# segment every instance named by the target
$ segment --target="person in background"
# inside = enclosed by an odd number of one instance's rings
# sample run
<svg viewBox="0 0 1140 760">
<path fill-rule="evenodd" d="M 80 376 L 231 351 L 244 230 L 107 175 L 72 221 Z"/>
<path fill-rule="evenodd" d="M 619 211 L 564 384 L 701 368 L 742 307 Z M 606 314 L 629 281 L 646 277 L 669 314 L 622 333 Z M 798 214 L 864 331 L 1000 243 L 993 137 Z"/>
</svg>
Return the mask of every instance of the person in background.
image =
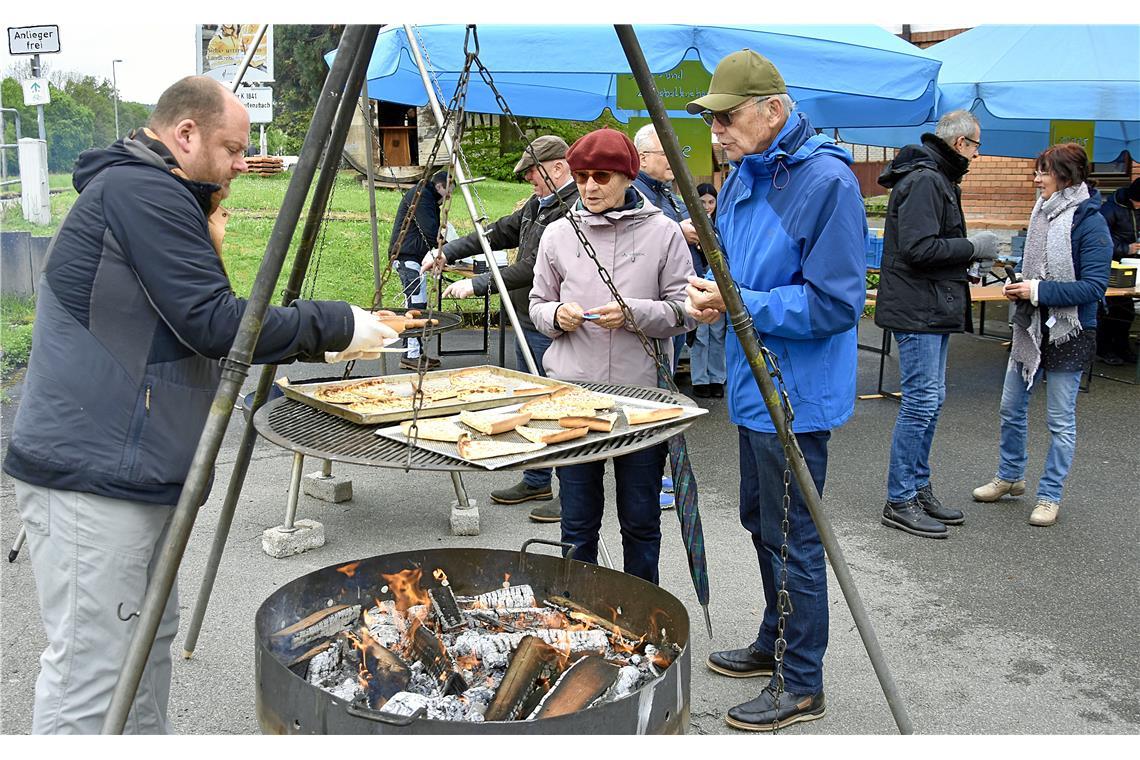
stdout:
<svg viewBox="0 0 1140 760">
<path fill-rule="evenodd" d="M 1130 346 L 1129 335 L 1135 314 L 1134 299 L 1127 296 L 1108 297 L 1098 310 L 1097 353 L 1102 362 L 1111 366 L 1136 363 L 1137 355 Z M 1113 259 L 1119 261 L 1124 258 L 1140 258 L 1140 177 L 1127 187 L 1118 189 L 1101 205 L 1101 212 L 1107 221 L 1113 244 Z"/>
<path fill-rule="evenodd" d="M 690 367 L 693 396 L 720 398 L 724 396 L 724 385 L 726 378 L 725 343 L 727 326 L 724 315 L 719 319 L 710 324 L 699 323 L 694 333 L 694 341 L 690 350 Z M 715 229 L 716 218 L 717 189 L 711 184 L 703 182 L 695 188 Z M 698 242 L 695 247 L 697 254 L 694 264 L 698 277 L 712 279 L 707 260 Z"/>
<path fill-rule="evenodd" d="M 570 219 L 583 233 L 645 336 L 658 346 L 665 371 L 672 365 L 672 337 L 686 332 L 695 323 L 683 311 L 686 280 L 694 271 L 681 229 L 631 185 L 640 165 L 637 150 L 626 135 L 609 128 L 592 132 L 575 141 L 566 156 L 581 198 L 570 215 L 549 225 L 540 240 L 530 298 L 530 314 L 536 328 L 553 340 L 543 359 L 549 377 L 571 381 L 657 386 L 657 359 L 647 353 L 595 265 L 582 248 Z M 618 521 L 621 527 L 624 571 L 657 584 L 661 537 L 659 491 L 668 444 L 662 443 L 613 459 Z M 562 541 L 575 547 L 574 559 L 595 563 L 605 501 L 605 460 L 556 468 L 560 484 Z"/>
<path fill-rule="evenodd" d="M 1036 526 L 1052 526 L 1058 519 L 1063 489 L 1074 455 L 1076 443 L 1076 404 L 1081 375 L 1091 363 L 1096 347 L 1097 305 L 1105 295 L 1113 248 L 1106 220 L 1100 213 L 1101 195 L 1087 183 L 1089 164 L 1084 149 L 1073 142 L 1047 148 L 1036 158 L 1035 184 L 1041 193 L 1030 216 L 1020 280 L 1006 284 L 1002 291 L 1015 305 L 1012 347 L 1004 382 L 1000 407 L 1001 428 L 998 471 L 992 480 L 972 491 L 975 501 L 994 502 L 1008 494 L 1017 496 L 1025 491 L 1029 398 L 1038 380 L 1046 380 L 1046 421 L 1050 434 L 1050 443 L 1029 524 Z"/>
<path fill-rule="evenodd" d="M 878 184 L 891 189 L 884 229 L 884 248 L 874 323 L 893 332 L 898 346 L 902 396 L 892 437 L 887 478 L 887 496 L 881 523 L 920 537 L 947 538 L 947 525 L 960 525 L 966 520 L 963 511 L 943 505 L 934 493 L 931 482 L 930 451 L 946 391 L 945 375 L 951 334 L 972 329 L 969 268 L 973 261 L 982 261 L 984 271 L 989 271 L 996 256 L 997 237 L 987 230 L 968 236 L 961 204 L 960 183 L 981 148 L 980 124 L 970 111 L 958 110 L 942 115 L 933 134 L 922 134 L 921 144 L 905 146 L 881 174 Z"/>
<path fill-rule="evenodd" d="M 794 416 L 792 429 L 818 492 L 824 494 L 830 433 L 854 413 L 858 323 L 864 307 L 866 218 L 858 182 L 850 168 L 851 156 L 813 128 L 805 114 L 797 112 L 780 72 L 766 57 L 747 49 L 728 54 L 716 67 L 706 96 L 687 104 L 687 110 L 703 117 L 734 167 L 718 197 L 717 230 L 743 302 L 761 339 L 778 359 Z M 743 648 L 710 653 L 707 667 L 730 677 L 769 677 L 769 682 L 754 699 L 729 709 L 725 722 L 738 729 L 760 731 L 823 717 L 826 710 L 823 688 L 823 659 L 828 640 L 827 573 L 823 546 L 798 485 L 791 483 L 785 521 L 786 454 L 738 338 L 727 341 L 729 416 L 738 429 L 740 476 L 740 522 L 751 535 L 760 571 L 765 610 L 755 640 Z M 686 294 L 689 314 L 705 324 L 724 318 L 725 304 L 716 282 L 693 276 Z M 786 616 L 783 691 L 775 678 L 779 587 L 786 553 L 787 593 L 795 613 Z"/>
<path fill-rule="evenodd" d="M 525 150 L 513 170 L 534 187 L 534 193 L 521 208 L 488 226 L 486 230 L 488 242 L 492 250 L 518 249 L 517 259 L 500 271 L 539 374 L 544 376 L 543 357 L 552 340 L 536 329 L 529 315 L 529 300 L 539 242 L 548 225 L 565 215 L 565 210 L 578 202 L 578 191 L 565 158 L 568 146 L 562 138 L 555 135 L 542 135 L 531 143 L 532 152 Z M 503 504 L 517 504 L 533 500 L 548 502 L 531 510 L 530 518 L 537 522 L 559 522 L 561 507 L 552 490 L 552 470 L 548 468 L 524 470 L 522 480 L 511 487 L 491 491 L 491 500 Z M 445 245 L 438 256 L 430 253 L 424 258 L 421 268 L 424 272 L 483 252 L 476 232 Z M 495 287 L 490 271 L 469 280 L 462 279 L 449 286 L 442 295 L 447 298 L 464 298 L 484 295 Z M 521 346 L 516 345 L 516 369 L 528 371 Z M 535 156 L 549 178 L 549 183 L 535 162 Z"/>
<path fill-rule="evenodd" d="M 401 280 L 405 302 L 405 308 L 423 310 L 427 308 L 425 279 L 421 271 L 421 263 L 427 253 L 437 247 L 440 228 L 440 207 L 449 192 L 447 171 L 438 171 L 425 185 L 422 179 L 404 194 L 396 213 L 389 245 L 389 257 L 393 259 Z M 420 338 L 408 337 L 406 341 L 407 353 L 400 361 L 400 367 L 411 370 L 432 369 L 440 367 L 440 361 L 428 355 L 426 346 L 421 346 Z M 400 232 L 409 214 L 406 231 L 401 241 Z M 414 197 L 422 186 L 418 201 Z M 416 201 L 415 209 L 410 207 Z"/>
<path fill-rule="evenodd" d="M 147 125 L 104 149 L 81 153 L 72 176 L 79 195 L 54 237 L 38 283 L 33 347 L 3 469 L 10 476 L 27 540 L 47 643 L 41 659 L 32 719 L 32 733 L 91 734 L 100 732 L 137 622 L 124 622 L 117 610 L 140 610 L 221 378 L 220 360 L 231 351 L 247 302 L 234 294 L 221 258 L 226 210 L 221 204 L 237 175 L 244 172 L 250 121 L 245 107 L 228 89 L 207 76 L 181 78 L 162 93 Z M 253 362 L 342 361 L 360 358 L 398 336 L 371 314 L 344 302 L 296 300 L 288 307 L 268 306 L 253 354 Z M 167 712 L 171 681 L 171 644 L 178 629 L 179 603 L 175 586 L 166 605 L 124 729 L 128 733 L 171 733 Z"/>
</svg>

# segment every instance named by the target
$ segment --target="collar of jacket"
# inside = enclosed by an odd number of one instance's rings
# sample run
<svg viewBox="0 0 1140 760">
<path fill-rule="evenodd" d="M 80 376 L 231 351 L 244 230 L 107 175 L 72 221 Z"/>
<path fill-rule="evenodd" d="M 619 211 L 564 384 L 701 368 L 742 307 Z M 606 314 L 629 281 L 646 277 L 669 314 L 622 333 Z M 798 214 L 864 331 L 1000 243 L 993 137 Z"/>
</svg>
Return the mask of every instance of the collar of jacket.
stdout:
<svg viewBox="0 0 1140 760">
<path fill-rule="evenodd" d="M 637 179 L 641 180 L 648 187 L 654 192 L 660 195 L 665 194 L 672 194 L 672 183 L 656 179 L 652 177 L 642 170 L 638 172 Z"/>
<path fill-rule="evenodd" d="M 944 140 L 932 133 L 925 133 L 920 137 L 923 145 L 937 164 L 940 171 L 948 177 L 953 183 L 959 183 L 969 170 L 969 160 L 954 150 Z"/>
<path fill-rule="evenodd" d="M 209 216 L 220 203 L 220 198 L 215 200 L 215 194 L 222 190 L 221 185 L 189 179 L 167 146 L 147 127 L 131 131 L 122 141 L 125 149 L 144 162 L 163 167 L 182 182 L 192 193 L 205 214 Z"/>
<path fill-rule="evenodd" d="M 539 198 L 539 208 L 545 208 L 557 205 L 557 199 L 560 198 L 565 202 L 569 202 L 572 195 L 577 195 L 577 187 L 572 177 L 568 182 L 558 189 L 555 193 Z"/>
<path fill-rule="evenodd" d="M 580 197 L 574 207 L 575 216 L 582 222 L 588 224 L 605 224 L 627 219 L 631 219 L 647 216 L 654 213 L 661 213 L 660 209 L 653 205 L 639 192 L 631 185 L 626 191 L 623 205 L 598 213 L 592 212 L 585 207 Z"/>
</svg>

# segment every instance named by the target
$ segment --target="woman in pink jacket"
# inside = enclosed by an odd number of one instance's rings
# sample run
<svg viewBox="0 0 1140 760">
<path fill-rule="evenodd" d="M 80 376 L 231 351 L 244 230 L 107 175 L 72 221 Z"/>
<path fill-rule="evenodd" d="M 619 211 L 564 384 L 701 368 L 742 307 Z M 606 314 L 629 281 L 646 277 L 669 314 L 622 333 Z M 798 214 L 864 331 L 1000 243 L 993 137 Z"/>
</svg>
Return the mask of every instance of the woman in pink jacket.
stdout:
<svg viewBox="0 0 1140 760">
<path fill-rule="evenodd" d="M 687 279 L 693 272 L 689 251 L 679 227 L 631 186 L 640 164 L 634 145 L 622 132 L 602 128 L 575 141 L 566 156 L 581 197 L 570 217 L 558 220 L 546 230 L 540 242 L 530 297 L 530 315 L 537 329 L 554 340 L 542 361 L 549 377 L 572 381 L 657 386 L 656 364 L 643 347 L 576 235 L 569 218 L 580 228 L 633 315 L 638 327 L 661 351 L 665 368 L 672 365 L 672 336 L 689 331 L 695 324 L 683 309 Z M 624 571 L 657 584 L 660 535 L 659 490 L 667 449 L 664 443 L 613 459 L 618 515 L 623 541 Z M 575 558 L 595 563 L 604 504 L 604 460 L 557 468 L 562 504 L 562 541 L 576 547 Z"/>
</svg>

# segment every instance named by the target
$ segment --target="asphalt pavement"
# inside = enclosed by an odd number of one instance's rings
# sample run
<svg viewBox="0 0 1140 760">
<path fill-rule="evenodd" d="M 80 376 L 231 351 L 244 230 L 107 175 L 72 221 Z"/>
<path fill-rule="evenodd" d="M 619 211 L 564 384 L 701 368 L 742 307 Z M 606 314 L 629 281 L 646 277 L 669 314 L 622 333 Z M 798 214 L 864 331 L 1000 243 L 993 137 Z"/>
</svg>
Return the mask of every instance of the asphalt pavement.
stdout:
<svg viewBox="0 0 1140 760">
<path fill-rule="evenodd" d="M 1140 459 L 1136 421 L 1140 412 L 1140 388 L 1098 377 L 1078 401 L 1078 445 L 1058 524 L 1046 529 L 1026 523 L 1047 444 L 1042 393 L 1033 398 L 1030 409 L 1029 491 L 1025 497 L 996 504 L 974 504 L 969 492 L 995 473 L 998 447 L 998 406 L 1007 350 L 1000 342 L 958 334 L 951 339 L 946 401 L 932 451 L 935 491 L 945 503 L 965 510 L 967 522 L 937 542 L 880 525 L 890 439 L 898 404 L 891 399 L 859 400 L 853 418 L 832 436 L 824 506 L 917 733 L 929 734 L 1135 734 L 1140 728 L 1138 626 Z M 235 413 L 219 457 L 215 487 L 198 517 L 180 572 L 181 631 L 176 640 L 170 715 L 177 732 L 193 734 L 256 734 L 253 619 L 257 607 L 279 585 L 321 567 L 414 548 L 473 547 L 516 549 L 529 537 L 558 539 L 558 526 L 528 521 L 529 505 L 491 505 L 486 493 L 514 481 L 513 473 L 465 475 L 467 491 L 477 500 L 483 529 L 477 537 L 452 537 L 447 520 L 454 491 L 446 474 L 336 465 L 335 473 L 353 478 L 354 500 L 333 505 L 302 496 L 298 516 L 323 522 L 328 543 L 314 552 L 276 560 L 261 552 L 261 531 L 283 521 L 292 456 L 262 439 L 257 443 L 199 642 L 191 660 L 179 656 L 244 423 Z M 753 639 L 763 606 L 754 549 L 738 520 L 736 434 L 723 399 L 701 399 L 709 411 L 686 434 L 696 474 L 708 556 L 714 638 L 707 637 L 692 588 L 674 511 L 664 513 L 661 585 L 685 603 L 692 617 L 691 734 L 732 734 L 723 717 L 729 707 L 754 697 L 763 685 L 758 679 L 724 679 L 703 666 L 710 650 L 743 646 Z M 891 734 L 896 727 L 840 588 L 829 568 L 830 643 L 825 660 L 826 718 L 783 730 L 788 734 Z M 27 550 L 12 564 L 4 563 L 0 580 L 0 666 L 3 734 L 29 732 L 37 661 L 44 642 Z M 0 541 L 6 553 L 20 529 L 10 480 L 0 484 Z M 859 393 L 874 392 L 879 363 L 875 353 L 859 352 Z M 603 528 L 611 553 L 620 558 L 611 473 L 607 475 L 610 503 Z M 326 366 L 282 368 L 291 379 L 329 374 Z M 490 356 L 445 357 L 444 368 L 493 362 Z M 0 430 L 6 448 L 15 406 L 5 405 Z M 861 342 L 878 346 L 879 331 L 864 319 Z M 897 389 L 897 356 L 887 358 L 886 385 Z M 480 340 L 474 332 L 446 336 L 450 347 Z M 1108 370 L 1120 378 L 1133 378 L 1133 366 Z"/>
</svg>

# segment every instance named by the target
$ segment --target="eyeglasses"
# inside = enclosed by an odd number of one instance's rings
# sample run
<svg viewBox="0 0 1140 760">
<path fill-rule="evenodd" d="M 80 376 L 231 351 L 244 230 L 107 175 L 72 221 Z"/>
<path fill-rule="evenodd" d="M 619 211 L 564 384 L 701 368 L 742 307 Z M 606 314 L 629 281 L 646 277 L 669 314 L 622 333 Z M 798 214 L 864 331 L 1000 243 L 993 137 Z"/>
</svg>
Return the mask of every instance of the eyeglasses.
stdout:
<svg viewBox="0 0 1140 760">
<path fill-rule="evenodd" d="M 733 119 L 732 114 L 750 105 L 763 103 L 769 98 L 762 98 L 749 101 L 727 111 L 704 111 L 699 114 L 708 126 L 712 126 L 714 121 L 725 127 L 731 126 Z"/>
<path fill-rule="evenodd" d="M 973 145 L 979 150 L 981 146 L 981 142 L 966 136 L 961 137 L 968 142 Z"/>
<path fill-rule="evenodd" d="M 1050 175 L 1050 172 L 1046 171 L 1034 170 L 1034 179 L 1042 179 Z"/>
<path fill-rule="evenodd" d="M 597 185 L 608 185 L 615 172 L 607 171 L 573 171 L 572 174 L 576 183 L 580 185 L 585 185 L 591 177 Z"/>
</svg>

